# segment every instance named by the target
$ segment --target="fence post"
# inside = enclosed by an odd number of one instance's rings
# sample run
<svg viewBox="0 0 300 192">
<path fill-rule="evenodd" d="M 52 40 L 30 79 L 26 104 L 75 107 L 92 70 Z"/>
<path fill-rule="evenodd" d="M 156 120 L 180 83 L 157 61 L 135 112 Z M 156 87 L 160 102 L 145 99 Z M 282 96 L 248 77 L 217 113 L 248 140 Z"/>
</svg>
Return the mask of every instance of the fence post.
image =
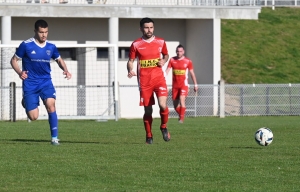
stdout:
<svg viewBox="0 0 300 192">
<path fill-rule="evenodd" d="M 225 118 L 225 83 L 223 79 L 221 79 L 220 82 L 220 88 L 219 86 L 220 94 L 219 92 L 220 98 L 220 118 Z"/>
<path fill-rule="evenodd" d="M 290 110 L 289 114 L 292 115 L 292 97 L 291 94 L 292 96 L 291 89 L 291 83 L 289 83 L 289 102 Z"/>
<path fill-rule="evenodd" d="M 113 80 L 112 84 L 113 86 L 113 95 L 114 107 L 115 117 L 115 121 L 118 121 L 119 113 L 119 104 L 117 99 L 116 98 L 116 94 L 119 94 L 114 91 L 119 88 L 119 83 L 116 84 Z"/>
<path fill-rule="evenodd" d="M 240 114 L 243 115 L 244 115 L 244 89 L 243 85 L 240 89 Z"/>
<path fill-rule="evenodd" d="M 270 111 L 270 105 L 269 107 L 270 103 L 270 97 L 269 99 L 270 92 L 269 94 L 270 90 L 269 91 L 270 87 L 266 87 L 266 114 L 269 115 Z"/>
<path fill-rule="evenodd" d="M 194 117 L 198 116 L 197 115 L 197 101 L 198 93 L 198 89 L 196 93 L 195 91 L 194 104 Z"/>
<path fill-rule="evenodd" d="M 10 100 L 10 121 L 12 122 L 16 122 L 16 83 L 14 82 L 10 82 L 9 86 Z"/>
</svg>

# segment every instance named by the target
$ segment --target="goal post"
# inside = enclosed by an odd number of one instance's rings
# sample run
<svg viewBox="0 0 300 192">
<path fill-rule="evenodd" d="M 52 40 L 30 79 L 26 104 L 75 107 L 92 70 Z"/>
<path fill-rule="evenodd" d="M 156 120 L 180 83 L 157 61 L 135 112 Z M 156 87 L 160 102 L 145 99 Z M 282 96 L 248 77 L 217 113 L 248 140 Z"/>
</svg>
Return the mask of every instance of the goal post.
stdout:
<svg viewBox="0 0 300 192">
<path fill-rule="evenodd" d="M 56 90 L 56 108 L 59 119 L 85 119 L 104 120 L 113 119 L 117 121 L 119 117 L 119 97 L 117 69 L 118 59 L 118 46 L 114 44 L 56 44 L 61 56 L 65 61 L 69 71 L 73 74 L 70 80 L 65 79 L 62 71 L 53 59 L 50 63 L 52 80 Z M 0 47 L 1 51 L 0 56 L 1 73 L 0 92 L 1 101 L 0 110 L 1 116 L 0 120 L 10 120 L 11 107 L 15 106 L 9 102 L 16 100 L 15 107 L 16 120 L 28 119 L 21 104 L 22 94 L 22 81 L 14 71 L 10 64 L 10 60 L 19 45 L 1 45 Z M 48 119 L 48 114 L 40 99 L 39 114 L 39 119 Z M 9 86 L 11 82 L 16 82 L 15 91 L 16 99 L 11 99 L 9 94 L 10 90 Z M 22 61 L 19 61 L 20 69 L 22 66 Z"/>
</svg>

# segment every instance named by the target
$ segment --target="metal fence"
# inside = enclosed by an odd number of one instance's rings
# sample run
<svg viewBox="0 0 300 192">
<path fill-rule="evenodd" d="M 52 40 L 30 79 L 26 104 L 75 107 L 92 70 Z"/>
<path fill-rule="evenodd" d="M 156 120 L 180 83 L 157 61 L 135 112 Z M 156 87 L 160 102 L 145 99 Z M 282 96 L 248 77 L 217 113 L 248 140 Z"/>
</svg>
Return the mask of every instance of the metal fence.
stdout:
<svg viewBox="0 0 300 192">
<path fill-rule="evenodd" d="M 300 84 L 222 84 L 218 85 L 198 85 L 199 89 L 195 93 L 191 87 L 186 102 L 186 116 L 189 117 L 214 116 L 224 117 L 229 116 L 277 116 L 300 115 Z M 1 99 L 7 99 L 7 101 L 3 101 L 10 107 L 10 112 L 11 114 L 1 115 L 1 117 L 8 117 L 12 118 L 12 112 L 14 107 L 20 105 L 20 96 L 17 95 L 17 100 L 12 99 L 12 93 L 6 92 L 10 95 L 3 96 Z M 174 109 L 171 95 L 172 93 L 170 85 L 169 88 L 169 95 L 167 103 L 170 110 L 170 118 L 177 118 L 178 116 Z M 76 113 L 79 109 L 66 103 L 61 103 L 59 107 L 62 108 L 68 108 Z M 119 95 L 120 102 L 127 102 L 128 95 L 133 94 L 131 91 L 125 91 L 127 95 Z M 17 119 L 24 119 L 24 112 L 18 112 L 15 118 Z M 136 88 L 138 91 L 138 86 L 120 86 L 121 89 L 125 89 Z M 0 90 L 7 90 L 9 87 L 0 87 Z M 17 92 L 20 92 L 21 87 L 17 87 Z M 126 109 L 128 114 L 131 109 Z M 6 118 L 2 119 L 1 120 L 9 120 Z M 73 116 L 72 119 L 76 119 Z"/>
<path fill-rule="evenodd" d="M 300 0 L 0 0 L 0 4 L 22 4 L 26 5 L 31 4 L 53 4 L 76 5 L 83 5 L 87 4 L 104 5 L 138 5 L 147 6 L 151 5 L 156 6 L 250 6 L 275 7 L 292 7 L 296 6 L 296 7 L 300 5 Z"/>
<path fill-rule="evenodd" d="M 199 88 L 197 92 L 194 92 L 193 88 L 189 88 L 189 93 L 187 98 L 186 99 L 186 116 L 188 117 L 209 116 L 218 116 L 219 114 L 219 86 L 217 85 L 198 85 Z M 170 117 L 178 117 L 178 115 L 175 110 L 173 105 L 172 96 L 172 90 L 170 85 L 169 87 L 169 95 L 167 104 L 170 110 Z"/>
<path fill-rule="evenodd" d="M 226 116 L 271 116 L 294 115 L 300 115 L 300 84 L 225 84 L 224 87 L 217 85 L 199 85 L 199 89 L 197 93 L 194 93 L 192 89 L 189 90 L 189 95 L 186 101 L 187 110 L 186 115 L 195 117 L 200 116 L 222 116 L 223 113 Z M 171 98 L 167 102 L 171 110 L 170 116 L 174 118 L 178 116 L 173 109 Z"/>
<path fill-rule="evenodd" d="M 260 3 L 261 6 L 268 6 L 283 7 L 288 7 L 299 6 L 300 4 L 300 0 L 261 0 Z"/>
<path fill-rule="evenodd" d="M 297 6 L 300 4 L 300 0 L 0 0 L 0 3 L 15 3 L 19 4 L 26 3 L 26 4 L 30 3 L 37 4 L 35 3 L 48 4 L 66 4 L 77 5 L 75 4 L 82 5 L 86 4 L 111 5 L 140 5 L 171 6 L 278 6 L 276 7 L 285 6 Z"/>
<path fill-rule="evenodd" d="M 255 84 L 251 85 L 226 85 L 225 90 L 225 116 L 234 116 L 257 115 L 300 115 L 300 84 L 260 84 L 256 85 Z"/>
</svg>

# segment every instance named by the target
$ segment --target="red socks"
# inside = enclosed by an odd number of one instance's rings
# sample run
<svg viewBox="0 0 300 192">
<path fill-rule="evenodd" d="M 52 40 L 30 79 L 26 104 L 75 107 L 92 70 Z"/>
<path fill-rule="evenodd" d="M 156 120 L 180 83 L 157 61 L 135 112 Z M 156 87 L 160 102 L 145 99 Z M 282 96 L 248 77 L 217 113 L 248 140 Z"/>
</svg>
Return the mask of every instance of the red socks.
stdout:
<svg viewBox="0 0 300 192">
<path fill-rule="evenodd" d="M 175 108 L 175 110 L 179 116 L 181 118 L 179 119 L 183 121 L 185 116 L 186 108 L 187 107 L 182 107 L 178 106 L 180 107 Z"/>
<path fill-rule="evenodd" d="M 179 106 L 180 107 L 176 107 L 175 110 L 179 116 L 180 114 L 181 107 Z"/>
<path fill-rule="evenodd" d="M 180 114 L 180 120 L 183 121 L 185 116 L 186 107 L 181 107 Z"/>
<path fill-rule="evenodd" d="M 167 125 L 166 125 L 168 121 L 169 111 L 168 107 L 166 107 L 166 109 L 164 111 L 160 110 L 161 122 L 161 128 L 166 128 Z"/>
<path fill-rule="evenodd" d="M 148 116 L 144 114 L 143 119 L 145 129 L 146 133 L 146 137 L 152 137 L 152 133 L 151 131 L 152 127 L 152 123 L 153 119 L 152 116 Z M 161 126 L 159 127 L 163 128 L 166 128 L 168 120 L 169 113 L 169 109 L 167 107 L 164 111 L 160 110 L 161 122 Z"/>
</svg>

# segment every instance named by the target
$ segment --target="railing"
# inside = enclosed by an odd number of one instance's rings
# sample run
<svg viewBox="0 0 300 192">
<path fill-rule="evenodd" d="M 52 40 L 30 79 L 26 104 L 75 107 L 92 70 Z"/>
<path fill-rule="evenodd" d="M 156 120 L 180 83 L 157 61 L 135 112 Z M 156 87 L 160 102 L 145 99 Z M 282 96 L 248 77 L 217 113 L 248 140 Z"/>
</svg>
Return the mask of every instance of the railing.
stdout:
<svg viewBox="0 0 300 192">
<path fill-rule="evenodd" d="M 300 115 L 300 84 L 254 84 L 227 85 L 226 83 L 224 95 L 225 99 L 225 116 L 247 116 L 251 115 L 255 116 L 260 115 Z"/>
<path fill-rule="evenodd" d="M 90 4 L 101 5 L 142 5 L 146 6 L 150 5 L 157 6 L 261 6 L 284 7 L 289 6 L 291 7 L 300 5 L 300 0 L 0 0 L 0 3 L 15 4 L 44 4 L 58 4 L 81 5 L 86 5 Z"/>
<path fill-rule="evenodd" d="M 261 6 L 267 6 L 284 7 L 288 7 L 299 6 L 300 4 L 300 0 L 261 0 Z"/>
<path fill-rule="evenodd" d="M 186 106 L 187 108 L 186 115 L 195 117 L 200 116 L 218 116 L 222 117 L 229 116 L 273 116 L 296 115 L 300 115 L 300 84 L 221 84 L 220 86 L 216 85 L 198 85 L 199 89 L 197 93 L 194 93 L 190 88 L 189 95 L 186 100 Z M 174 118 L 178 116 L 174 110 L 171 110 L 170 116 Z M 171 100 L 169 98 L 168 103 L 169 108 L 173 108 Z"/>
<path fill-rule="evenodd" d="M 189 90 L 189 94 L 186 100 L 186 116 L 189 117 L 212 116 L 224 117 L 229 116 L 281 116 L 300 115 L 300 84 L 225 84 L 221 83 L 220 85 L 198 85 L 199 90 L 195 93 L 192 88 Z M 137 104 L 139 99 L 138 88 L 136 85 L 128 86 L 119 85 L 120 93 L 119 98 L 120 102 L 121 118 L 127 118 L 129 114 L 133 113 L 137 115 L 130 118 L 139 118 L 142 113 L 134 113 L 138 106 L 129 108 L 124 106 L 128 103 L 128 98 L 131 98 L 130 106 Z M 4 114 L 0 115 L 7 118 L 0 118 L 0 120 L 9 120 L 8 118 L 12 119 L 12 115 L 18 114 L 13 118 L 20 119 L 24 119 L 25 113 L 23 107 L 21 110 L 21 94 L 16 95 L 17 99 L 12 99 L 12 96 L 16 93 L 20 93 L 21 87 L 16 87 L 16 92 L 15 92 L 9 91 L 9 87 L 0 87 L 2 94 L 1 100 L 10 108 L 10 114 Z M 60 118 L 67 116 L 65 113 L 77 113 L 78 111 L 75 105 L 71 105 L 65 102 L 61 102 L 58 106 L 60 113 Z M 167 104 L 170 110 L 170 117 L 178 118 L 178 115 L 174 109 L 173 103 L 171 98 L 172 90 L 170 85 L 169 87 L 169 94 Z M 65 90 L 80 89 L 81 87 L 68 86 L 63 88 Z M 77 118 L 72 116 L 70 119 L 83 119 L 83 116 L 77 116 Z M 98 87 L 99 91 L 105 94 L 105 89 Z M 91 113 L 90 111 L 86 111 L 87 115 Z M 17 109 L 17 113 L 11 112 Z M 57 92 L 61 91 L 59 86 Z"/>
<path fill-rule="evenodd" d="M 260 0 L 0 0 L 0 3 L 9 3 L 26 4 L 30 3 L 51 4 L 70 4 L 75 5 L 77 4 L 82 5 L 87 4 L 110 5 L 141 5 L 148 6 L 146 5 L 163 6 L 255 6 L 260 5 Z"/>
</svg>

